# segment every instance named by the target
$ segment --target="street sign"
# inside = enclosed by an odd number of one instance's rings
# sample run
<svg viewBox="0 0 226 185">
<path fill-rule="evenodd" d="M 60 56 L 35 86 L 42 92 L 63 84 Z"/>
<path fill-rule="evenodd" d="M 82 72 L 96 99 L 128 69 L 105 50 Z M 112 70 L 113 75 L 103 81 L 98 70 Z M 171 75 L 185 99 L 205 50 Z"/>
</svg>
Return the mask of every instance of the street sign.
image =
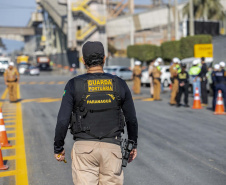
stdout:
<svg viewBox="0 0 226 185">
<path fill-rule="evenodd" d="M 194 47 L 194 56 L 195 58 L 199 58 L 204 57 L 213 58 L 213 44 L 196 44 Z"/>
</svg>

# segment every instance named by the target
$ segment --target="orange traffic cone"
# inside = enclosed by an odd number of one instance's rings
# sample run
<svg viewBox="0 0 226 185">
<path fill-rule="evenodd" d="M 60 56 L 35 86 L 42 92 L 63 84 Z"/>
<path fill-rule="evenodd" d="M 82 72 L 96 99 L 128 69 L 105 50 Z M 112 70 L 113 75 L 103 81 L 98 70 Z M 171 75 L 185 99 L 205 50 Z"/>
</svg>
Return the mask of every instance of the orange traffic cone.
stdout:
<svg viewBox="0 0 226 185">
<path fill-rule="evenodd" d="M 6 131 L 4 122 L 3 117 L 2 110 L 0 107 L 0 143 L 2 147 L 9 147 L 13 146 L 9 144 L 8 141 Z"/>
<path fill-rule="evenodd" d="M 0 170 L 7 170 L 9 167 L 6 165 L 4 165 L 3 160 L 1 149 L 1 145 L 0 148 Z"/>
<path fill-rule="evenodd" d="M 214 114 L 217 115 L 225 115 L 226 113 L 224 111 L 224 107 L 222 93 L 220 89 L 218 92 L 218 94 L 217 101 Z"/>
<path fill-rule="evenodd" d="M 193 104 L 192 110 L 193 109 L 202 109 L 201 103 L 200 99 L 199 92 L 198 88 L 196 88 L 195 93 Z"/>
</svg>

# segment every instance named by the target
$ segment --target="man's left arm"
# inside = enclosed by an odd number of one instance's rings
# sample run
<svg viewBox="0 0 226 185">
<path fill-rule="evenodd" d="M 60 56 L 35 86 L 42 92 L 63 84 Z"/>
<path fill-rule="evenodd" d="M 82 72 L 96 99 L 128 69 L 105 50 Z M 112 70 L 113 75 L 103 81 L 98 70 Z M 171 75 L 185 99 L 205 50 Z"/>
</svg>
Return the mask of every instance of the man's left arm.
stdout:
<svg viewBox="0 0 226 185">
<path fill-rule="evenodd" d="M 74 103 L 74 93 L 73 95 L 74 89 L 73 91 L 74 87 L 73 80 L 70 80 L 67 84 L 65 88 L 64 92 L 60 109 L 58 114 L 56 127 L 55 131 L 54 148 L 55 158 L 60 161 L 64 160 L 64 155 L 65 155 L 64 148 L 64 142 L 67 132 L 71 115 L 73 109 Z M 63 155 L 63 158 L 59 159 L 61 158 L 57 157 L 60 153 L 61 154 Z"/>
<path fill-rule="evenodd" d="M 5 70 L 4 75 L 3 73 L 5 85 L 7 86 L 8 85 L 7 80 L 7 70 Z"/>
</svg>

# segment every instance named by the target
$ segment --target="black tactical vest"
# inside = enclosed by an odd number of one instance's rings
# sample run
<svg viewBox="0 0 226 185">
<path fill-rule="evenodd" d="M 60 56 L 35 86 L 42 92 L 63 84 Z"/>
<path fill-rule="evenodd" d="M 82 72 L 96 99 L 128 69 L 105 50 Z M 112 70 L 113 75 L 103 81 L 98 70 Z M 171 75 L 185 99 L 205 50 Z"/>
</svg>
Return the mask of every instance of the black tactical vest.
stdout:
<svg viewBox="0 0 226 185">
<path fill-rule="evenodd" d="M 75 91 L 76 95 L 76 104 L 73 111 L 74 117 L 71 123 L 71 132 L 74 136 L 74 138 L 82 138 L 84 135 L 84 133 L 95 139 L 111 138 L 115 136 L 115 133 L 119 132 L 123 132 L 125 124 L 124 117 L 121 108 L 121 101 L 119 89 L 119 83 L 117 77 L 110 75 L 104 74 L 106 75 L 94 76 L 84 75 L 80 77 L 76 77 L 74 80 Z"/>
</svg>

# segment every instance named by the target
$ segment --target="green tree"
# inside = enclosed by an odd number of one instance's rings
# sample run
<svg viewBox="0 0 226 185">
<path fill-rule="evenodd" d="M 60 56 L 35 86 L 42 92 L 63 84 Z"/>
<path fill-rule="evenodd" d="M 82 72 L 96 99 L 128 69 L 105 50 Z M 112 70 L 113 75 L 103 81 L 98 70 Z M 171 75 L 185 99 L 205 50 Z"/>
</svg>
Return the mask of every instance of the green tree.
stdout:
<svg viewBox="0 0 226 185">
<path fill-rule="evenodd" d="M 224 8 L 223 7 L 220 1 L 221 0 L 193 0 L 194 8 L 194 15 L 195 19 L 212 20 L 223 20 L 225 16 Z M 184 6 L 183 13 L 185 15 L 183 16 L 188 15 L 189 18 L 189 1 L 185 7 Z"/>
<path fill-rule="evenodd" d="M 148 62 L 158 57 L 161 57 L 161 51 L 159 46 L 152 45 L 146 44 L 142 44 L 144 45 L 131 45 L 127 47 L 127 56 L 130 58 L 134 58 L 143 62 L 144 61 Z"/>
<path fill-rule="evenodd" d="M 162 57 L 166 60 L 170 61 L 171 60 L 175 57 L 181 58 L 181 41 L 170 41 L 162 43 L 161 47 L 162 53 Z"/>
</svg>

